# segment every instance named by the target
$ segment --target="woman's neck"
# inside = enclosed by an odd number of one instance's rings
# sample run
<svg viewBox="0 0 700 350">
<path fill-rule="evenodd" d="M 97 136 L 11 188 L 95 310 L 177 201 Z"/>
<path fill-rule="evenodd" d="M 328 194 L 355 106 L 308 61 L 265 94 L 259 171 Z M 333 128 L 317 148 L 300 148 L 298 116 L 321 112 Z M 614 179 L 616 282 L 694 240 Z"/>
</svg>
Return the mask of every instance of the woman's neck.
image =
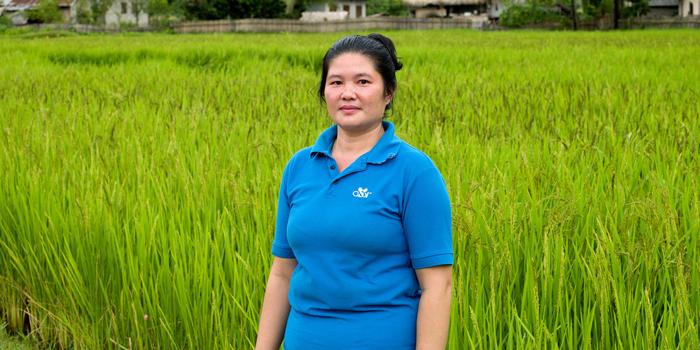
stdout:
<svg viewBox="0 0 700 350">
<path fill-rule="evenodd" d="M 384 133 L 384 129 L 382 123 L 380 123 L 364 132 L 355 134 L 351 134 L 338 127 L 336 140 L 333 145 L 332 154 L 352 155 L 358 156 L 370 151 L 381 138 Z"/>
</svg>

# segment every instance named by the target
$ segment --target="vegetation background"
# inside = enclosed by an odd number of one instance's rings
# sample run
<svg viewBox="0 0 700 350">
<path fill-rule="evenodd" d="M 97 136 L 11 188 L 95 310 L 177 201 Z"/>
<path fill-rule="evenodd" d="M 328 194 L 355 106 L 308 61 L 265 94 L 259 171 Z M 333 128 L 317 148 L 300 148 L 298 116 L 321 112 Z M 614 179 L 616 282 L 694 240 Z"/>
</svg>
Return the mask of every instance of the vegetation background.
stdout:
<svg viewBox="0 0 700 350">
<path fill-rule="evenodd" d="M 0 318 L 11 334 L 26 334 L 41 347 L 76 348 L 245 349 L 253 346 L 270 261 L 277 193 L 283 166 L 294 151 L 310 144 L 330 122 L 315 95 L 321 57 L 330 44 L 344 34 L 247 34 L 170 36 L 158 34 L 89 35 L 28 33 L 0 38 L 0 246 Z M 429 154 L 444 175 L 453 205 L 455 264 L 449 349 L 700 348 L 700 165 L 699 70 L 692 67 L 700 55 L 700 33 L 694 30 L 575 33 L 449 31 L 385 32 L 394 40 L 406 68 L 398 73 L 399 87 L 392 117 L 400 137 Z"/>
<path fill-rule="evenodd" d="M 149 15 L 149 25 L 151 30 L 168 30 L 171 23 L 183 21 L 255 18 L 278 18 L 299 19 L 303 11 L 307 10 L 311 0 L 130 0 L 134 14 L 143 11 Z M 619 0 L 526 0 L 511 1 L 507 0 L 498 23 L 505 27 L 516 28 L 534 24 L 548 23 L 552 24 L 557 23 L 568 27 L 574 22 L 591 23 L 608 20 L 612 17 L 623 18 L 637 18 L 649 12 L 649 0 L 632 0 L 623 2 Z M 83 24 L 103 24 L 105 14 L 115 0 L 78 0 L 76 4 L 77 22 Z M 411 9 L 401 0 L 366 0 L 367 16 L 380 15 L 398 17 L 411 17 Z M 28 11 L 28 23 L 60 23 L 62 19 L 57 0 L 39 0 L 39 5 Z M 0 16 L 0 31 L 11 25 L 8 16 Z M 133 29 L 125 23 L 120 26 L 126 30 Z M 618 2 L 619 13 L 615 11 L 615 2 Z"/>
</svg>

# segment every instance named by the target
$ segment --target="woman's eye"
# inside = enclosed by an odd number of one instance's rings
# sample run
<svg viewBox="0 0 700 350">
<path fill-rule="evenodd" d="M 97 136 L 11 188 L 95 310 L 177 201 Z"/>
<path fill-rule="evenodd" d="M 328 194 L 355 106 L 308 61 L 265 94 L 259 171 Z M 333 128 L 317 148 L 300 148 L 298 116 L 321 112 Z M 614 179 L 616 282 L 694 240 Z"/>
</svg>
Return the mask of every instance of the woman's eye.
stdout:
<svg viewBox="0 0 700 350">
<path fill-rule="evenodd" d="M 342 83 L 339 81 L 332 81 L 328 84 L 333 85 L 339 85 Z"/>
<path fill-rule="evenodd" d="M 359 83 L 362 85 L 365 85 L 369 83 L 369 81 L 364 79 L 360 80 L 359 79 Z"/>
</svg>

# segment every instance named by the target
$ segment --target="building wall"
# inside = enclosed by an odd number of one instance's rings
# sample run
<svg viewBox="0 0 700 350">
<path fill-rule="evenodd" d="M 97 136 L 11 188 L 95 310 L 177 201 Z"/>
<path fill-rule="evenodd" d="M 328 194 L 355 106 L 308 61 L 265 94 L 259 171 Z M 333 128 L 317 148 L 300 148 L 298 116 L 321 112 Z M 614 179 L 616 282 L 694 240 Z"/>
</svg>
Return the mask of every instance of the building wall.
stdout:
<svg viewBox="0 0 700 350">
<path fill-rule="evenodd" d="M 19 12 L 14 12 L 9 14 L 9 16 L 14 26 L 24 25 L 27 24 L 28 19 L 26 14 L 22 11 L 17 11 Z"/>
<path fill-rule="evenodd" d="M 127 0 L 115 0 L 112 5 L 105 14 L 105 25 L 109 27 L 119 27 L 121 23 L 135 24 L 139 27 L 144 27 L 148 26 L 148 15 L 145 11 L 141 10 L 138 17 L 134 11 L 132 2 Z"/>
<path fill-rule="evenodd" d="M 307 5 L 307 12 L 339 12 L 346 11 L 348 14 L 347 18 L 357 18 L 366 17 L 366 1 L 339 1 L 330 3 L 326 2 L 312 2 Z"/>
<path fill-rule="evenodd" d="M 415 10 L 415 17 L 418 18 L 443 17 L 447 16 L 447 10 L 444 8 L 440 8 L 426 7 L 424 8 L 419 8 Z"/>
<path fill-rule="evenodd" d="M 648 13 L 643 17 L 650 18 L 660 18 L 678 16 L 679 14 L 679 5 L 669 7 L 650 7 Z"/>
<path fill-rule="evenodd" d="M 357 18 L 366 17 L 366 1 L 338 1 L 338 6 L 337 11 L 348 11 L 348 18 Z"/>
<path fill-rule="evenodd" d="M 494 0 L 488 8 L 487 13 L 488 13 L 488 17 L 493 18 L 499 18 L 505 7 L 505 5 L 504 1 L 500 0 Z"/>
<path fill-rule="evenodd" d="M 679 5 L 679 10 L 681 18 L 682 17 L 695 16 L 700 15 L 700 0 L 682 0 Z"/>
</svg>

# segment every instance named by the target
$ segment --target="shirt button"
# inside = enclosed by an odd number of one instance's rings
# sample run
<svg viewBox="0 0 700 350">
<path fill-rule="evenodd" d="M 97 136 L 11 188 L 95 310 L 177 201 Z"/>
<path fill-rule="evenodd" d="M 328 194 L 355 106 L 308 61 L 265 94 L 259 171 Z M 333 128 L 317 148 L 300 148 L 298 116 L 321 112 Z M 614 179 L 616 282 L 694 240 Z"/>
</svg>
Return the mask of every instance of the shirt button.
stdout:
<svg viewBox="0 0 700 350">
<path fill-rule="evenodd" d="M 333 170 L 337 169 L 336 168 L 336 166 L 334 165 L 330 165 L 330 169 Z"/>
</svg>

